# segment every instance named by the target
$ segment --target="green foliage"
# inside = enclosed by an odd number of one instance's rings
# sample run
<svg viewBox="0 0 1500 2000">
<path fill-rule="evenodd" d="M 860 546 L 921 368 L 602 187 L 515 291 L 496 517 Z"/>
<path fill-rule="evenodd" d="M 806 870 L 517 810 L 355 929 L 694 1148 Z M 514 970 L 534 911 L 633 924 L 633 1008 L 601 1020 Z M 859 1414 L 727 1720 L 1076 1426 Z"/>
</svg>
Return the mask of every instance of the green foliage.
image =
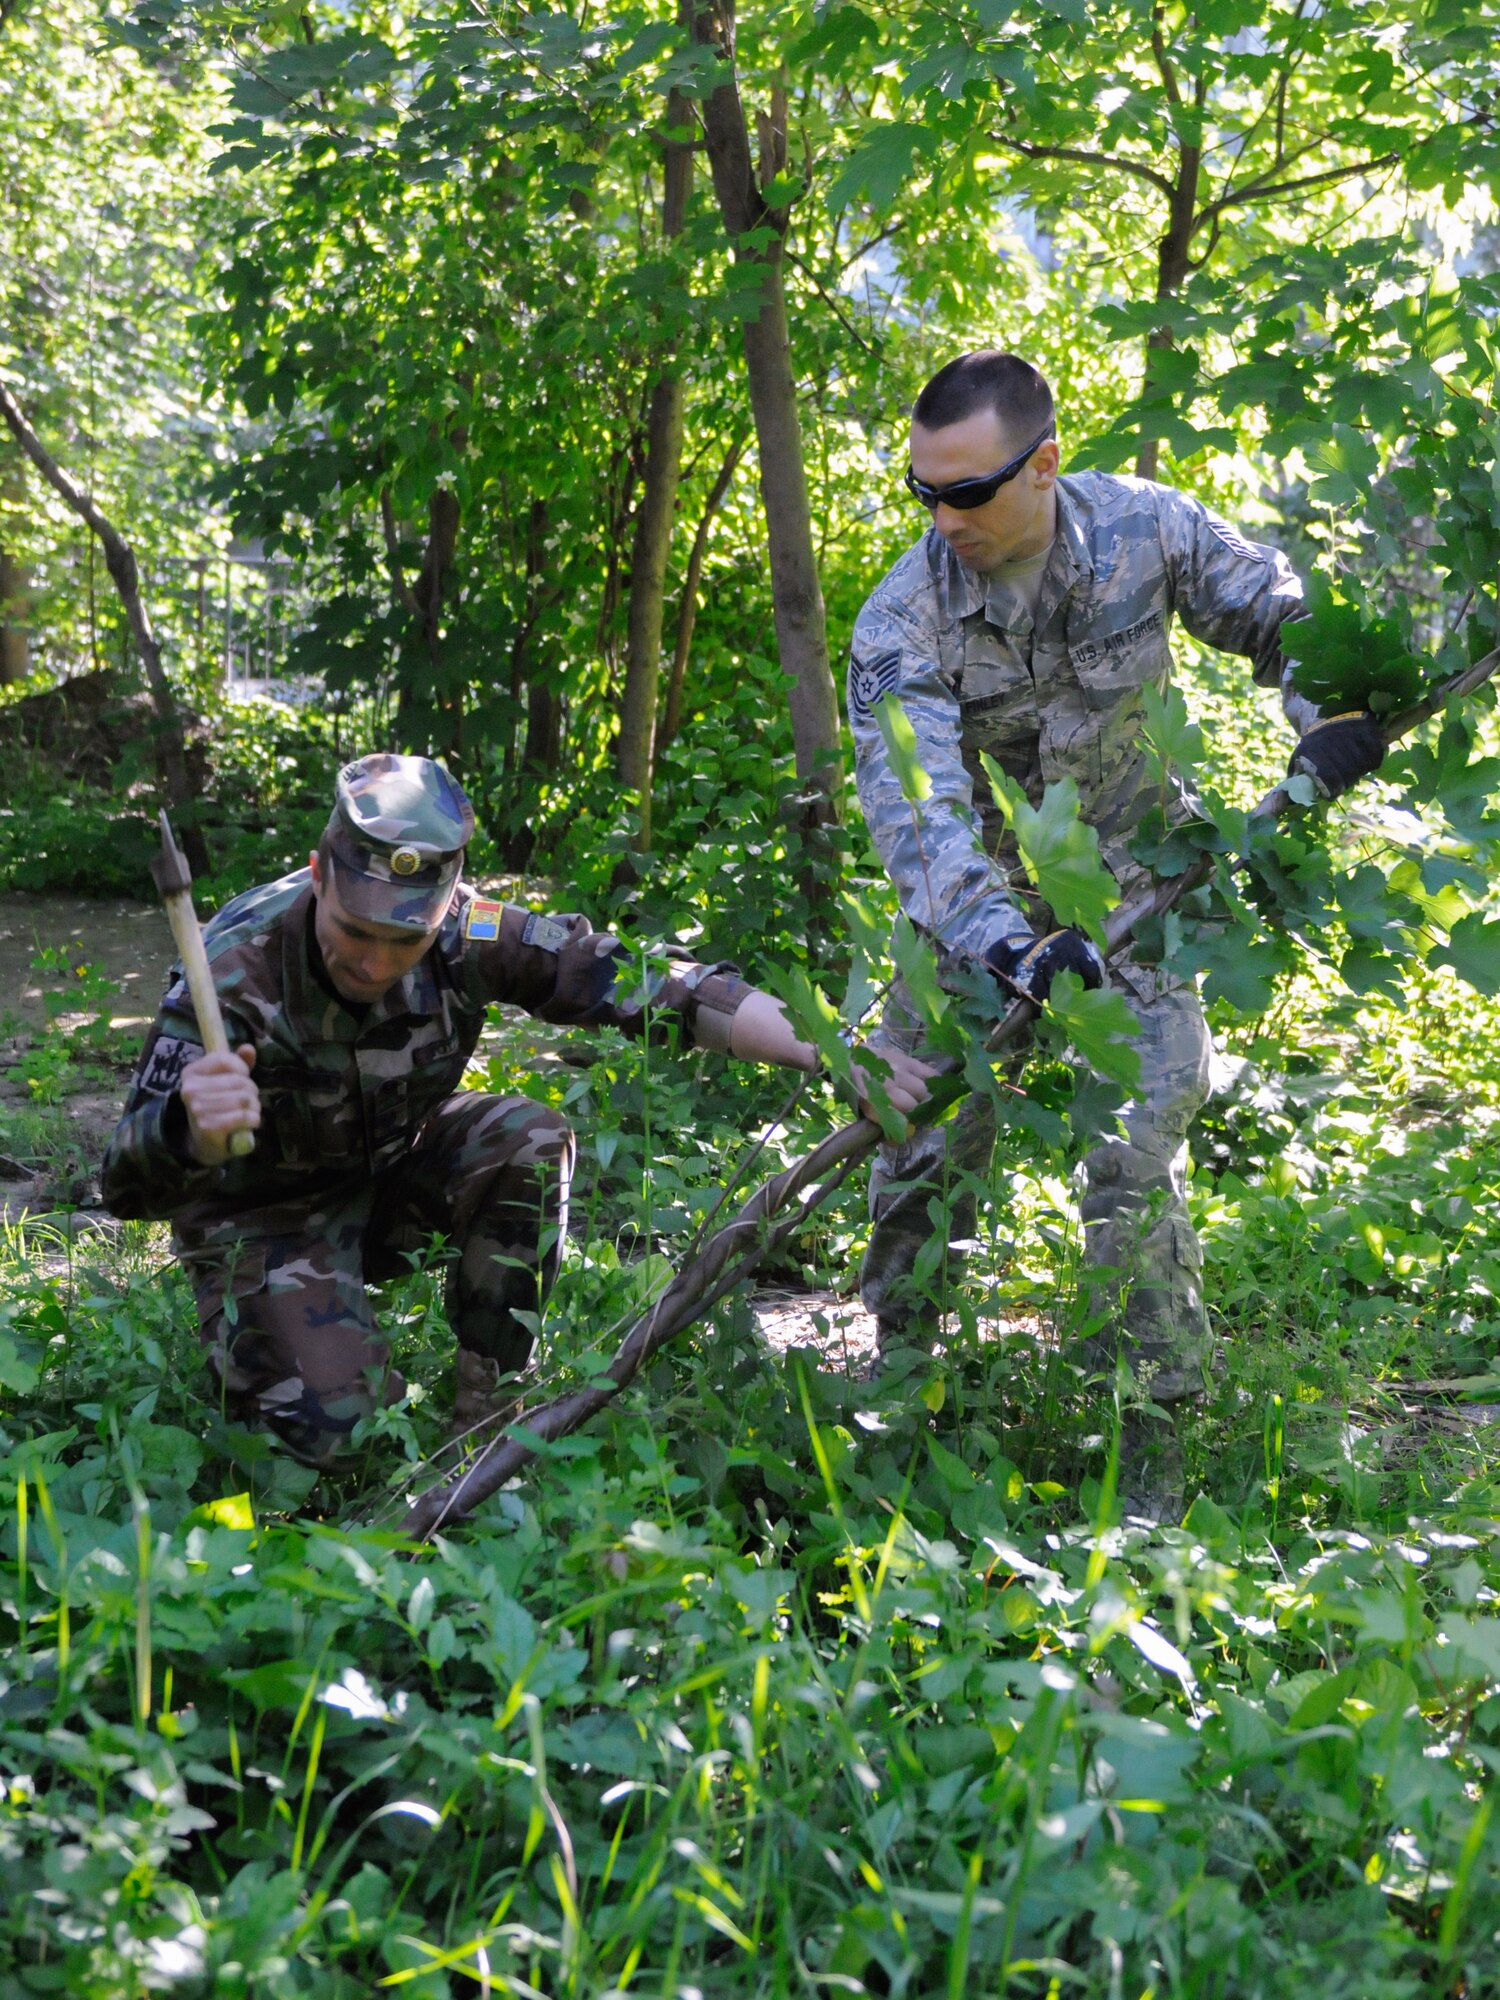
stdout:
<svg viewBox="0 0 1500 2000">
<path fill-rule="evenodd" d="M 1100 1405 L 1026 1328 L 1060 1209 L 1016 1213 L 1013 1154 L 988 1192 L 1020 1235 L 990 1338 L 956 1327 L 945 1356 L 903 1383 L 858 1383 L 807 1349 L 767 1355 L 733 1307 L 606 1418 L 433 1548 L 406 1553 L 384 1532 L 408 1459 L 440 1431 L 449 1340 L 432 1277 L 407 1279 L 384 1302 L 414 1399 L 358 1445 L 349 1474 L 316 1490 L 201 1401 L 188 1290 L 146 1230 L 65 1261 L 43 1231 L 13 1245 L 0 1286 L 0 1770 L 0 1972 L 20 1993 L 232 1990 L 362 1996 L 390 1980 L 452 1995 L 484 1978 L 579 1994 L 686 1982 L 727 1995 L 778 1991 L 799 1964 L 854 1991 L 968 1991 L 1009 1964 L 1011 1991 L 1041 2000 L 1052 1982 L 1199 1995 L 1205 1956 L 1224 2000 L 1395 2000 L 1450 1976 L 1481 1984 L 1498 1909 L 1487 1781 L 1499 1729 L 1487 1415 L 1414 1402 L 1410 1381 L 1438 1377 L 1485 1398 L 1500 1344 L 1494 1027 L 1429 975 L 1415 1017 L 1377 1007 L 1343 1022 L 1362 1087 L 1326 1076 L 1314 993 L 1290 993 L 1280 1030 L 1238 1040 L 1232 1082 L 1211 1110 L 1194 1200 L 1228 1340 L 1224 1374 L 1188 1442 L 1195 1501 L 1182 1529 L 1124 1534 L 1097 1525 Z M 563 1090 L 598 1169 L 544 1334 L 548 1379 L 581 1380 L 643 1289 L 612 1240 L 655 1183 L 654 1230 L 679 1235 L 714 1184 L 690 1150 L 666 1145 L 645 1179 L 639 1132 L 674 1133 L 702 1096 L 636 1046 L 610 1041 L 588 1069 L 523 1073 L 532 1091 Z M 1303 1053 L 1295 1073 L 1263 1067 L 1287 1037 Z"/>
<path fill-rule="evenodd" d="M 1424 667 L 1394 618 L 1367 617 L 1358 606 L 1323 586 L 1309 593 L 1309 615 L 1284 628 L 1284 651 L 1296 661 L 1292 679 L 1298 692 L 1323 707 L 1328 714 L 1367 708 L 1380 717 L 1414 705 L 1426 691 Z"/>
<path fill-rule="evenodd" d="M 996 801 L 1016 842 L 1026 873 L 1061 924 L 1081 928 L 1100 945 L 1104 945 L 1104 918 L 1120 902 L 1119 889 L 1100 858 L 1097 830 L 1080 818 L 1077 786 L 1070 777 L 1047 784 L 1040 808 L 1031 807 L 1022 789 L 984 752 L 980 757 Z"/>
<path fill-rule="evenodd" d="M 1128 1096 L 1140 1086 L 1140 1057 L 1131 1044 L 1139 1032 L 1139 1025 L 1122 995 L 1105 989 L 1086 990 L 1077 974 L 1065 971 L 1054 980 L 1046 1002 L 1047 1016 L 1062 1030 L 1068 1043 L 1095 1072 L 1122 1087 Z"/>
<path fill-rule="evenodd" d="M 12 1236 L 0 1276 L 0 1983 L 19 1992 L 522 1992 L 1138 1992 L 1247 1999 L 1484 1990 L 1496 1923 L 1493 1492 L 1484 1406 L 1500 1343 L 1495 1154 L 1494 731 L 1484 703 L 1423 733 L 1345 815 L 1255 832 L 1243 809 L 1286 760 L 1234 668 L 1200 661 L 1146 722 L 1162 795 L 1136 856 L 1167 876 L 1212 853 L 1217 877 L 1148 941 L 1169 971 L 1203 976 L 1225 1055 L 1192 1192 L 1227 1360 L 1187 1443 L 1199 1500 L 1182 1531 L 1124 1534 L 1107 1523 L 1109 1396 L 1082 1374 L 1075 1161 L 1133 1076 L 1119 1001 L 1057 982 L 1051 1028 L 1117 1087 L 1046 1054 L 999 1078 L 980 1050 L 991 994 L 942 985 L 910 925 L 896 925 L 894 962 L 1005 1132 L 980 1202 L 972 1284 L 948 1287 L 945 1348 L 879 1384 L 754 1344 L 739 1305 L 467 1529 L 414 1556 L 371 1526 L 440 1435 L 450 1348 L 435 1277 L 417 1274 L 384 1302 L 413 1395 L 368 1427 L 346 1479 L 321 1486 L 202 1400 L 189 1301 L 159 1239 L 131 1230 L 105 1254 Z M 161 452 L 197 425 L 215 507 L 321 579 L 299 655 L 355 717 L 214 716 L 210 901 L 303 861 L 339 754 L 380 741 L 452 754 L 481 805 L 480 874 L 545 858 L 590 914 L 785 978 L 832 1069 L 884 978 L 889 896 L 856 823 L 799 844 L 752 460 L 711 522 L 680 735 L 659 754 L 658 854 L 635 859 L 610 760 L 648 387 L 668 352 L 686 379 L 687 468 L 671 581 L 748 404 L 726 353 L 752 298 L 698 177 L 681 240 L 663 245 L 656 219 L 664 93 L 717 80 L 660 6 L 609 18 L 153 0 L 109 19 L 136 54 L 83 63 L 80 18 L 7 12 L 0 52 L 22 225 L 6 266 L 14 373 L 161 560 L 202 512 L 164 495 Z M 1461 205 L 1493 176 L 1494 29 L 1485 9 L 986 5 L 739 10 L 739 70 L 752 116 L 789 92 L 790 327 L 835 651 L 878 573 L 925 525 L 891 480 L 912 393 L 936 361 L 1006 326 L 1055 380 L 1072 463 L 1121 464 L 1162 438 L 1180 478 L 1326 580 L 1300 669 L 1321 701 L 1401 703 L 1497 637 L 1493 254 Z M 841 1116 L 827 1092 L 597 1037 L 585 1053 L 510 1033 L 485 1048 L 474 1079 L 565 1107 L 581 1133 L 576 1235 L 541 1341 L 548 1385 L 589 1379 L 728 1185 L 783 1164 Z M 142 765 L 109 793 L 16 785 L 0 823 L 0 881 L 100 888 L 139 879 Z M 1117 894 L 1063 787 L 1033 806 L 991 770 L 1032 877 L 1060 918 L 1099 932 Z M 851 1187 L 792 1246 L 778 1277 L 845 1285 L 865 1219 Z M 46 585 L 59 663 L 89 660 L 101 594 Z M 1202 170 L 1182 268 L 1160 256 L 1174 179 Z M 7 491 L 0 526 L 31 561 L 62 545 Z M 925 781 L 891 702 L 880 716 L 911 802 Z M 212 145 L 216 177 L 185 255 L 182 200 Z M 61 1033 L 34 1060 L 40 1097 L 77 1074 Z M 1205 817 L 1178 823 L 1175 777 L 1193 771 Z"/>
<path fill-rule="evenodd" d="M 919 759 L 914 730 L 901 703 L 894 695 L 886 695 L 877 703 L 874 711 L 892 768 L 895 773 L 903 796 L 911 806 L 920 805 L 931 794 L 931 779 Z"/>
</svg>

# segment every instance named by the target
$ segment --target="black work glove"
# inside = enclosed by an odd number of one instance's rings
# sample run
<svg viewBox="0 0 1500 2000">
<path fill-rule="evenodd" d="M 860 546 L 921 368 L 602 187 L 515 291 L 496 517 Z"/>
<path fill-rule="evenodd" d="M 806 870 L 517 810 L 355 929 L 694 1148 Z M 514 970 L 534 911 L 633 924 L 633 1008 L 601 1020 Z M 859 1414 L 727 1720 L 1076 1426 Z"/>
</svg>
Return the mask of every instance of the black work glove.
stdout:
<svg viewBox="0 0 1500 2000">
<path fill-rule="evenodd" d="M 1039 1004 L 1047 999 L 1055 977 L 1064 970 L 1077 973 L 1086 988 L 1096 989 L 1105 985 L 1106 965 L 1100 953 L 1084 932 L 1072 927 L 1055 930 L 1040 938 L 1018 941 L 998 941 L 985 952 L 985 962 L 1006 982 L 1025 997 Z"/>
<path fill-rule="evenodd" d="M 1387 747 L 1379 721 L 1365 709 L 1318 720 L 1300 737 L 1288 766 L 1288 776 L 1309 775 L 1321 797 L 1333 799 L 1379 768 Z"/>
</svg>

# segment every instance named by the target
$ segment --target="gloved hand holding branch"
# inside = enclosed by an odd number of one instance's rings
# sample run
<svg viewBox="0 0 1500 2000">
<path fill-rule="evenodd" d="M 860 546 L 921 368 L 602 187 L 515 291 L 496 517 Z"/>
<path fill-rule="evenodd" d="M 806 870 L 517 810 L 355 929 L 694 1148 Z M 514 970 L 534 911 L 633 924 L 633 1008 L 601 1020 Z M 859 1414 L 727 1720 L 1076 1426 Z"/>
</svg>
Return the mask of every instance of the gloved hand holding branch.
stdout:
<svg viewBox="0 0 1500 2000">
<path fill-rule="evenodd" d="M 604 1409 L 652 1357 L 752 1273 L 772 1248 L 802 1227 L 812 1213 L 881 1142 L 880 1127 L 865 1119 L 838 1128 L 817 1148 L 760 1186 L 743 1204 L 733 1219 L 714 1232 L 627 1332 L 604 1378 L 524 1413 L 524 1429 L 495 1441 L 460 1475 L 433 1486 L 412 1501 L 398 1525 L 410 1538 L 422 1540 L 471 1513 L 537 1456 L 537 1445 L 566 1436 Z M 1160 916 L 1212 876 L 1219 857 L 1207 852 L 1194 865 L 1113 911 L 1107 925 L 1109 957 L 1122 953 L 1141 924 Z M 1435 688 L 1431 694 L 1379 727 L 1386 748 L 1438 713 L 1450 701 L 1466 697 L 1500 670 L 1499 649 Z M 1040 1009 L 1033 1000 L 1019 997 L 989 1035 L 987 1046 L 994 1054 L 1014 1043 L 1034 1022 Z M 1252 813 L 1251 820 L 1262 824 L 1298 808 L 1283 783 L 1264 796 Z"/>
</svg>

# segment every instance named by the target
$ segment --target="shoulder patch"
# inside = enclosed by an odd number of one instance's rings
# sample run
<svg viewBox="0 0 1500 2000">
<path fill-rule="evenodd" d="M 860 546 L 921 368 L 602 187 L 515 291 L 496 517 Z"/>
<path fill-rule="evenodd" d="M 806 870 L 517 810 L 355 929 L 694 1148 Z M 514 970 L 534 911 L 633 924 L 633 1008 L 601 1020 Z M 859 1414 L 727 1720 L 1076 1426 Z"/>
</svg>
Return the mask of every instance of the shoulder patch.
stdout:
<svg viewBox="0 0 1500 2000">
<path fill-rule="evenodd" d="M 1269 549 L 1250 543 L 1227 523 L 1210 513 L 1208 517 L 1208 525 L 1218 540 L 1234 554 L 1242 558 L 1264 564 L 1273 560 L 1273 554 Z"/>
<path fill-rule="evenodd" d="M 204 1052 L 198 1044 L 163 1034 L 156 1040 L 149 1062 L 140 1079 L 140 1088 L 154 1095 L 168 1095 L 176 1088 L 185 1068 Z"/>
<path fill-rule="evenodd" d="M 571 931 L 569 926 L 545 915 L 534 913 L 528 917 L 522 936 L 522 944 L 556 954 L 569 942 Z"/>
<path fill-rule="evenodd" d="M 851 715 L 863 718 L 869 715 L 877 703 L 897 687 L 900 675 L 899 660 L 889 656 L 868 665 L 851 664 L 848 680 L 848 704 Z"/>
<path fill-rule="evenodd" d="M 470 899 L 465 908 L 463 927 L 465 937 L 475 941 L 498 941 L 504 904 L 476 897 Z"/>
</svg>

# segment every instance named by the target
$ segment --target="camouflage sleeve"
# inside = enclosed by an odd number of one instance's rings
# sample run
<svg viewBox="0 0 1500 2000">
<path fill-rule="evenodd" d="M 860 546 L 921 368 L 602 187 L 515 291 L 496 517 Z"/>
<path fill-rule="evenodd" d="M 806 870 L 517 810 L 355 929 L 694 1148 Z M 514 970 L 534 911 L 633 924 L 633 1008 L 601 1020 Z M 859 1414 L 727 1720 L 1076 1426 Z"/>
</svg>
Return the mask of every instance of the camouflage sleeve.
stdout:
<svg viewBox="0 0 1500 2000">
<path fill-rule="evenodd" d="M 1006 889 L 1004 870 L 987 855 L 973 799 L 973 783 L 960 752 L 960 704 L 951 678 L 941 667 L 933 592 L 923 579 L 903 594 L 882 589 L 867 602 L 855 626 L 848 680 L 848 711 L 855 752 L 857 790 L 871 836 L 910 920 L 945 945 L 979 953 L 1000 940 L 1031 938 L 1030 926 Z M 932 784 L 928 797 L 915 807 L 904 797 L 876 717 L 876 705 L 890 693 L 900 701 L 915 734 L 917 755 Z"/>
<path fill-rule="evenodd" d="M 1219 649 L 1250 658 L 1256 683 L 1279 688 L 1286 717 L 1300 736 L 1318 716 L 1317 706 L 1292 688 L 1290 666 L 1279 644 L 1280 627 L 1288 620 L 1306 615 L 1302 586 L 1282 551 L 1249 541 L 1194 498 L 1160 487 L 1160 533 L 1176 611 L 1188 633 Z"/>
<path fill-rule="evenodd" d="M 221 1170 L 199 1166 L 189 1153 L 186 1115 L 178 1087 L 183 1070 L 204 1052 L 191 1008 L 174 1005 L 179 992 L 186 1001 L 185 988 L 173 986 L 147 1039 L 121 1116 L 105 1155 L 100 1179 L 103 1205 L 120 1219 L 162 1219 L 208 1188 Z"/>
<path fill-rule="evenodd" d="M 729 963 L 703 964 L 653 947 L 644 952 L 633 950 L 609 933 L 596 933 L 583 915 L 545 915 L 475 897 L 466 902 L 460 921 L 466 978 L 475 997 L 517 1005 L 540 1019 L 566 1026 L 613 1026 L 630 1035 L 661 1037 L 675 1020 L 696 1046 L 727 1052 L 734 1013 L 753 989 Z"/>
</svg>

